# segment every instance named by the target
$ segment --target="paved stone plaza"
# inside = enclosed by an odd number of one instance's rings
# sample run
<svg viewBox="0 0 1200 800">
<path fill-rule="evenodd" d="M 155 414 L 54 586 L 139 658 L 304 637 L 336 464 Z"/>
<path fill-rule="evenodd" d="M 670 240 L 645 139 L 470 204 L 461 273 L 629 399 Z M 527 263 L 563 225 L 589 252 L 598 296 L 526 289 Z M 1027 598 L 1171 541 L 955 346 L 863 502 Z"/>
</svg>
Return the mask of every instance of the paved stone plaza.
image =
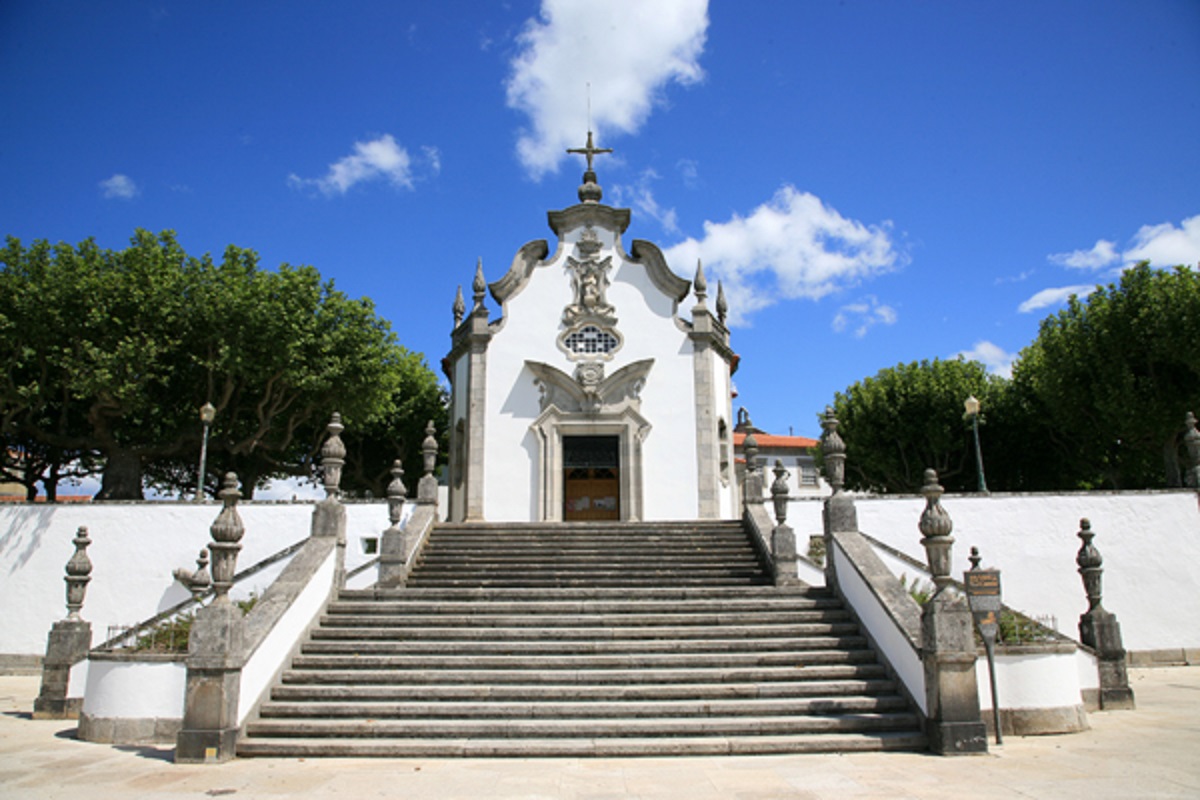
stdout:
<svg viewBox="0 0 1200 800">
<path fill-rule="evenodd" d="M 253 798 L 297 795 L 306 797 L 503 798 L 569 798 L 591 800 L 614 798 L 680 798 L 687 800 L 765 800 L 769 798 L 886 798 L 890 799 L 1069 798 L 1200 798 L 1200 667 L 1131 670 L 1138 710 L 1091 714 L 1091 731 L 1069 736 L 1010 738 L 986 756 L 939 757 L 909 753 L 695 758 L 450 760 L 326 759 L 245 759 L 218 766 L 176 766 L 169 747 L 115 747 L 75 741 L 73 722 L 31 720 L 30 713 L 40 679 L 26 676 L 0 677 L 0 795 L 9 800 L 28 798 L 112 799 L 231 796 Z"/>
</svg>

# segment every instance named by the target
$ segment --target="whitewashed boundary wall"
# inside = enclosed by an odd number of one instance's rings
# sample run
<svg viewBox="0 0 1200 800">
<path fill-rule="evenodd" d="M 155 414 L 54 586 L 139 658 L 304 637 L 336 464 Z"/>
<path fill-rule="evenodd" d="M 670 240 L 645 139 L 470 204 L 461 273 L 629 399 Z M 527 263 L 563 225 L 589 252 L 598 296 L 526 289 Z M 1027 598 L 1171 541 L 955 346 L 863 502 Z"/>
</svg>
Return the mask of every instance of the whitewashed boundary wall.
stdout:
<svg viewBox="0 0 1200 800">
<path fill-rule="evenodd" d="M 121 503 L 65 505 L 23 504 L 0 507 L 0 609 L 0 668 L 44 655 L 50 625 L 66 616 L 64 568 L 74 549 L 71 541 L 79 525 L 87 526 L 93 542 L 87 550 L 93 566 L 81 616 L 92 624 L 94 646 L 105 640 L 110 626 L 131 626 L 188 598 L 189 592 L 171 576 L 175 568 L 195 569 L 196 554 L 211 541 L 209 530 L 221 507 L 219 503 Z M 237 507 L 246 529 L 237 563 L 239 571 L 309 536 L 314 503 L 258 503 L 243 500 Z M 347 503 L 346 571 L 350 571 L 376 556 L 365 552 L 364 540 L 377 539 L 389 524 L 385 500 Z M 238 584 L 232 591 L 235 597 L 264 593 L 288 562 L 286 558 Z M 371 585 L 376 579 L 373 567 L 348 584 L 352 587 Z"/>
<path fill-rule="evenodd" d="M 1052 494 L 943 495 L 941 503 L 954 521 L 953 575 L 957 578 L 970 566 L 967 560 L 972 546 L 980 548 L 984 566 L 1001 569 L 1004 603 L 1033 617 L 1055 617 L 1060 632 L 1078 641 L 1078 618 L 1088 607 L 1075 559 L 1081 543 L 1076 535 L 1081 517 L 1091 519 L 1096 544 L 1103 557 L 1103 606 L 1118 616 L 1126 649 L 1133 654 L 1135 662 L 1176 661 L 1200 662 L 1200 496 L 1194 490 L 1154 492 L 1100 492 Z M 886 497 L 862 496 L 855 498 L 860 531 L 924 563 L 925 559 L 918 523 L 925 501 L 918 495 Z M 795 529 L 799 551 L 804 554 L 810 536 L 822 533 L 821 499 L 795 498 L 789 503 L 788 522 Z M 898 560 L 885 559 L 901 574 L 906 570 Z"/>
</svg>

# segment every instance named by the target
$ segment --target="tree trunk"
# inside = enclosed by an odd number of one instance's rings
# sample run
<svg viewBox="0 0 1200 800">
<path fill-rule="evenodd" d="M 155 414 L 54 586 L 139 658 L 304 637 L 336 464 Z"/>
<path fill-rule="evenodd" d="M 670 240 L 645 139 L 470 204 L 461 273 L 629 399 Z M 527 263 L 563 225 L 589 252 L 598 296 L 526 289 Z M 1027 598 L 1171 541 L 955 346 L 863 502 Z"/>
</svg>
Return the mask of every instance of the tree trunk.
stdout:
<svg viewBox="0 0 1200 800">
<path fill-rule="evenodd" d="M 142 483 L 142 467 L 141 458 L 136 452 L 127 450 L 112 450 L 107 453 L 100 492 L 96 496 L 96 500 L 143 500 Z"/>
<path fill-rule="evenodd" d="M 1163 443 L 1162 453 L 1164 461 L 1167 488 L 1179 488 L 1183 486 L 1180 468 L 1178 450 L 1178 436 L 1174 434 Z"/>
<path fill-rule="evenodd" d="M 54 463 L 49 466 L 42 481 L 46 495 L 46 502 L 49 504 L 57 503 L 57 489 L 60 478 L 60 464 Z"/>
</svg>

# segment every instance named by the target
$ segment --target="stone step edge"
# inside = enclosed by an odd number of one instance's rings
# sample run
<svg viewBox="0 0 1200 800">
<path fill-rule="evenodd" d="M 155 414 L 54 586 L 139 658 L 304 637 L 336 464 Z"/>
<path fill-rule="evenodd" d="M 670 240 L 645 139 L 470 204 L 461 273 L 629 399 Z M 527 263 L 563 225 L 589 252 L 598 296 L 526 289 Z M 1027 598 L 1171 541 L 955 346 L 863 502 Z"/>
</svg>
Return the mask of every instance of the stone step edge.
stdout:
<svg viewBox="0 0 1200 800">
<path fill-rule="evenodd" d="M 616 757 L 750 755 L 924 750 L 929 744 L 922 733 L 901 731 L 866 734 L 813 734 L 786 736 L 645 738 L 641 737 L 596 739 L 592 738 L 508 739 L 468 738 L 453 740 L 357 740 L 337 739 L 269 740 L 245 738 L 237 746 L 237 755 L 247 757 L 385 757 L 389 758 L 476 757 Z"/>
</svg>

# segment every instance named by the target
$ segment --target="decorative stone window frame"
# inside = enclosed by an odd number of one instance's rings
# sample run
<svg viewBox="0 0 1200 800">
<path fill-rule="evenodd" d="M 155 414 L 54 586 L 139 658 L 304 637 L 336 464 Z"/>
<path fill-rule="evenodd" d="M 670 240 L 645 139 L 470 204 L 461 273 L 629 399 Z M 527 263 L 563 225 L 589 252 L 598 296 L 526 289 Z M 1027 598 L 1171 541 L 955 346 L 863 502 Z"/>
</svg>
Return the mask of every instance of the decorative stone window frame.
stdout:
<svg viewBox="0 0 1200 800">
<path fill-rule="evenodd" d="M 643 517 L 643 487 L 642 444 L 653 426 L 639 413 L 630 407 L 594 415 L 564 412 L 552 404 L 545 409 L 530 426 L 538 442 L 536 470 L 536 505 L 540 521 L 562 521 L 564 490 L 564 436 L 618 436 L 618 441 L 621 521 L 640 521 Z"/>
<path fill-rule="evenodd" d="M 577 325 L 565 330 L 558 336 L 556 343 L 559 349 L 571 362 L 586 361 L 610 361 L 623 346 L 625 338 L 613 327 L 590 320 L 585 319 Z M 570 336 L 581 332 L 589 326 L 598 329 L 600 333 L 612 336 L 617 342 L 611 350 L 592 353 L 575 352 L 568 347 L 567 340 Z"/>
</svg>

